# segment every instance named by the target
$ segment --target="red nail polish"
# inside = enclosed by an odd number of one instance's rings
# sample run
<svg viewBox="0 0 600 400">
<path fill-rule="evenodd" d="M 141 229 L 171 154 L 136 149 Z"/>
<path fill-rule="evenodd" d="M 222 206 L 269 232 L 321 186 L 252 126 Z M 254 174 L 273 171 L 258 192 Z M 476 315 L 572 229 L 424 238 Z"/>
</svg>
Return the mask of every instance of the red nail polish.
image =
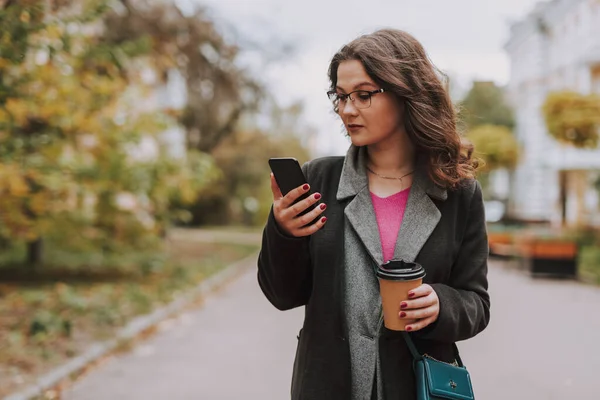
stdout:
<svg viewBox="0 0 600 400">
<path fill-rule="evenodd" d="M 325 205 L 327 204 L 321 204 L 320 207 L 321 210 L 325 210 L 327 206 Z"/>
<path fill-rule="evenodd" d="M 407 303 L 401 303 L 401 304 L 400 308 L 403 309 L 407 307 Z"/>
<path fill-rule="evenodd" d="M 401 312 L 400 314 L 400 318 L 402 318 L 406 317 L 406 313 L 405 312 Z"/>
<path fill-rule="evenodd" d="M 318 200 L 321 198 L 321 194 L 318 193 L 314 195 L 314 197 L 317 201 Z"/>
<path fill-rule="evenodd" d="M 412 329 L 412 327 L 408 326 L 407 328 L 406 326 L 406 331 L 411 331 Z"/>
<path fill-rule="evenodd" d="M 305 191 L 309 190 L 309 186 L 310 185 L 306 184 L 303 186 L 303 190 Z"/>
<path fill-rule="evenodd" d="M 408 294 L 409 299 L 410 298 L 414 297 L 415 294 L 412 292 Z"/>
<path fill-rule="evenodd" d="M 322 223 L 325 223 L 327 221 L 327 217 L 323 217 L 321 220 Z"/>
</svg>

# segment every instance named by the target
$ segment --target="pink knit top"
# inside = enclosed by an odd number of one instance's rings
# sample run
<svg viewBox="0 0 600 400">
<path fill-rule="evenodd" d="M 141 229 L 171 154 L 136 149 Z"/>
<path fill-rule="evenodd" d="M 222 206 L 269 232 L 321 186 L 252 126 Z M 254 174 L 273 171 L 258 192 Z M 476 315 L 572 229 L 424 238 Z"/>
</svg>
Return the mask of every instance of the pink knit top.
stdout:
<svg viewBox="0 0 600 400">
<path fill-rule="evenodd" d="M 371 193 L 372 202 L 377 220 L 383 253 L 384 263 L 393 259 L 396 242 L 402 221 L 410 191 L 410 187 L 404 190 L 390 196 L 383 198 Z"/>
</svg>

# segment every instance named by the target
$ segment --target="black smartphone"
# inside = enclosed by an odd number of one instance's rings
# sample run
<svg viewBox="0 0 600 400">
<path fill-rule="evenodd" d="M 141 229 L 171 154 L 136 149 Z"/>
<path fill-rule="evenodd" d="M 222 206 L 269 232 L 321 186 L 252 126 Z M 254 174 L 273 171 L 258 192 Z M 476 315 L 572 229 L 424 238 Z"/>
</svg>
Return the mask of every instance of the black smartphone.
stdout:
<svg viewBox="0 0 600 400">
<path fill-rule="evenodd" d="M 281 191 L 284 196 L 292 190 L 302 185 L 308 183 L 303 173 L 300 165 L 296 158 L 288 157 L 284 157 L 282 158 L 270 158 L 269 161 L 270 168 Z M 310 195 L 310 191 L 309 191 L 298 198 L 294 203 L 305 199 Z M 298 215 L 303 215 L 313 210 L 316 205 L 316 203 L 306 210 Z"/>
<path fill-rule="evenodd" d="M 269 165 L 277 183 L 281 191 L 284 196 L 292 190 L 308 182 L 306 180 L 303 174 L 301 167 L 297 159 L 290 157 L 285 157 L 283 158 L 269 158 Z M 304 195 L 305 199 L 308 195 Z"/>
</svg>

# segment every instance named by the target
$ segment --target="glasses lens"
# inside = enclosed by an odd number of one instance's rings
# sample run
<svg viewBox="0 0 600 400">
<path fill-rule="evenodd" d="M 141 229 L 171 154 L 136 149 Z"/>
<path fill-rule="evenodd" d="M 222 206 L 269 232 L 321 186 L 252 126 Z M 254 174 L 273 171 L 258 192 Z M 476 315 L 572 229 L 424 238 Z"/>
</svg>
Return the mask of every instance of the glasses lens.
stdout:
<svg viewBox="0 0 600 400">
<path fill-rule="evenodd" d="M 355 106 L 360 109 L 368 108 L 370 106 L 371 102 L 371 94 L 367 91 L 357 91 L 353 94 L 354 104 Z"/>
</svg>

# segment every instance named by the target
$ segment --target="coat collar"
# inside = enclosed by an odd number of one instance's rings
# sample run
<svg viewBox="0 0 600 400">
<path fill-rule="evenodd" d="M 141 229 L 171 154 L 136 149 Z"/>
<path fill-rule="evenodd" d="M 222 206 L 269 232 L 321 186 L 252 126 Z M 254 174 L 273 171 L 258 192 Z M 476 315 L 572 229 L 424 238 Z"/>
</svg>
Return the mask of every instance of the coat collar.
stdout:
<svg viewBox="0 0 600 400">
<path fill-rule="evenodd" d="M 345 158 L 338 189 L 336 197 L 338 201 L 345 200 L 346 198 L 355 196 L 368 185 L 368 178 L 366 172 L 366 148 L 351 145 Z M 427 173 L 423 167 L 419 167 L 415 172 L 413 180 L 413 186 L 416 184 L 424 190 L 427 194 L 436 199 L 442 201 L 447 199 L 447 191 L 434 183 L 427 175 Z"/>
<path fill-rule="evenodd" d="M 353 197 L 346 207 L 344 213 L 374 261 L 378 264 L 383 264 L 383 255 L 377 222 L 371 199 L 365 167 L 366 163 L 366 148 L 351 146 L 345 158 L 337 194 L 337 200 L 341 201 Z M 423 246 L 437 225 L 441 217 L 441 213 L 431 199 L 431 197 L 442 201 L 447 199 L 447 191 L 435 185 L 428 177 L 424 168 L 418 168 L 415 174 L 395 248 L 394 258 L 413 262 Z"/>
</svg>

